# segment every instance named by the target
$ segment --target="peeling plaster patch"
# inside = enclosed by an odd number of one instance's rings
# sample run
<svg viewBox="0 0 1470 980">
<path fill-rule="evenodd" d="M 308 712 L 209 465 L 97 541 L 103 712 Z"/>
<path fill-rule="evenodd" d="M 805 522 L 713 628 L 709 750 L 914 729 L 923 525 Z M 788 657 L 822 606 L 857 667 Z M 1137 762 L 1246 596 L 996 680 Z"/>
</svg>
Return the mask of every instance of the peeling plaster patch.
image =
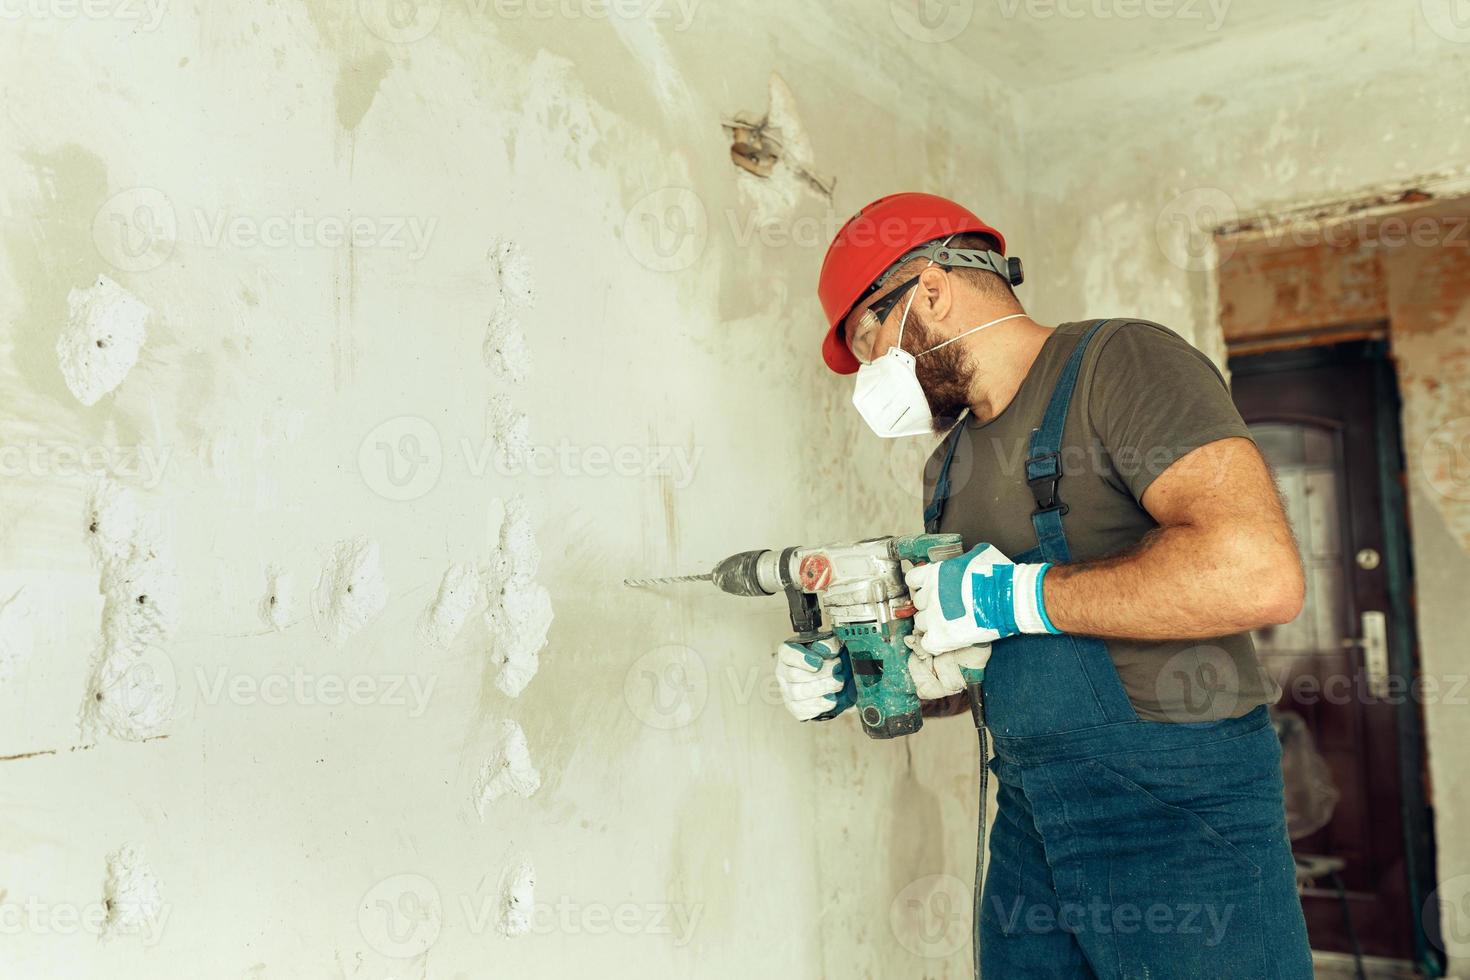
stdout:
<svg viewBox="0 0 1470 980">
<path fill-rule="evenodd" d="M 470 563 L 459 563 L 450 566 L 444 574 L 437 595 L 425 611 L 419 627 L 419 634 L 424 640 L 441 649 L 449 648 L 477 603 L 481 601 L 482 585 L 478 570 Z"/>
<path fill-rule="evenodd" d="M 314 614 L 325 636 L 339 646 L 365 626 L 382 611 L 387 601 L 387 590 L 381 567 L 378 543 L 363 536 L 338 543 L 320 574 L 313 597 Z"/>
<path fill-rule="evenodd" d="M 540 560 L 540 552 L 524 499 L 517 497 L 507 503 L 500 529 L 500 544 L 487 581 L 488 606 L 485 617 L 492 644 L 491 659 L 502 667 L 496 681 L 498 688 L 511 697 L 519 696 L 539 668 L 539 652 L 544 646 L 554 614 L 549 592 L 534 579 Z"/>
<path fill-rule="evenodd" d="M 264 624 L 277 631 L 285 630 L 295 615 L 299 599 L 295 577 L 291 572 L 268 565 L 266 572 L 266 588 L 259 605 L 259 615 Z"/>
<path fill-rule="evenodd" d="M 475 783 L 474 796 L 477 811 L 483 820 L 488 805 L 509 794 L 529 798 L 539 789 L 541 782 L 540 774 L 531 761 L 527 740 L 523 730 L 516 721 L 508 719 L 501 722 L 499 740 L 491 757 L 482 767 Z"/>
<path fill-rule="evenodd" d="M 341 67 L 335 90 L 338 120 L 343 129 L 349 132 L 356 129 L 371 107 L 383 81 L 392 67 L 392 61 L 384 51 L 377 51 L 361 60 Z"/>
<path fill-rule="evenodd" d="M 100 648 L 83 701 L 80 722 L 83 735 L 90 738 L 101 732 L 120 739 L 135 741 L 155 737 L 172 718 L 175 688 L 171 661 L 159 647 L 174 635 L 181 617 L 182 600 L 177 570 L 164 549 L 150 517 L 143 514 L 131 490 L 104 476 L 96 482 L 86 513 L 86 533 L 99 570 L 99 590 L 103 596 Z"/>
<path fill-rule="evenodd" d="M 135 364 L 146 337 L 145 323 L 151 311 L 139 300 L 106 276 L 99 276 L 95 285 L 86 290 L 72 289 L 68 296 L 68 321 L 57 340 L 56 349 L 62 375 L 70 391 L 84 406 L 91 406 L 121 383 Z"/>
<path fill-rule="evenodd" d="M 487 255 L 496 278 L 497 287 L 504 301 L 511 306 L 525 308 L 533 306 L 536 298 L 534 277 L 530 263 L 518 244 L 509 239 L 501 238 L 493 242 Z"/>
<path fill-rule="evenodd" d="M 531 368 L 531 357 L 518 318 L 508 304 L 503 302 L 489 318 L 483 350 L 484 361 L 501 376 L 515 384 L 522 384 L 529 375 Z"/>
<path fill-rule="evenodd" d="M 34 640 L 29 603 L 23 594 L 25 589 L 19 589 L 7 599 L 0 600 L 0 683 L 14 676 L 30 659 L 34 650 Z"/>
<path fill-rule="evenodd" d="M 652 17 L 629 17 L 615 16 L 609 19 L 620 40 L 647 74 L 650 86 L 666 114 L 684 113 L 691 102 L 691 96 L 668 46 Z M 674 27 L 675 32 L 684 30 L 692 20 L 696 2 L 679 4 L 682 21 Z"/>
<path fill-rule="evenodd" d="M 1083 294 L 1087 299 L 1087 308 L 1078 315 L 1113 315 L 1122 310 L 1148 309 L 1150 317 L 1190 336 L 1189 313 L 1186 270 L 1173 263 L 1172 255 L 1194 256 L 1191 246 L 1170 241 L 1166 249 L 1155 233 L 1157 223 L 1142 203 L 1118 201 L 1100 213 L 1091 213 L 1079 229 L 1070 267 L 1084 270 Z M 1169 230 L 1187 236 L 1191 231 L 1171 225 Z"/>
<path fill-rule="evenodd" d="M 535 869 L 528 858 L 522 858 L 507 869 L 501 881 L 501 912 L 498 924 L 501 933 L 508 937 L 516 937 L 527 934 L 531 929 L 534 911 Z"/>
<path fill-rule="evenodd" d="M 506 503 L 499 533 L 500 555 L 504 561 L 507 572 L 512 575 L 533 576 L 539 571 L 541 555 L 529 509 L 523 497 L 515 496 Z"/>
<path fill-rule="evenodd" d="M 156 875 L 146 862 L 140 845 L 128 843 L 107 857 L 103 899 L 106 915 L 103 925 L 102 939 L 111 939 L 123 936 L 140 936 L 160 927 L 163 908 L 160 884 Z"/>
<path fill-rule="evenodd" d="M 517 576 L 509 580 L 501 590 L 498 603 L 492 605 L 485 615 L 494 646 L 493 660 L 502 666 L 496 685 L 510 697 L 518 697 L 539 669 L 539 651 L 544 647 L 553 616 L 553 611 L 548 591 L 533 580 Z"/>
<path fill-rule="evenodd" d="M 140 742 L 163 735 L 175 716 L 176 681 L 171 661 L 161 649 L 154 647 L 140 653 L 111 651 L 100 660 L 93 672 L 82 708 L 81 728 L 84 738 L 93 739 L 103 734 L 122 741 Z"/>
<path fill-rule="evenodd" d="M 775 223 L 788 217 L 806 193 L 830 204 L 835 181 L 816 172 L 810 142 L 797 111 L 795 97 L 779 74 L 772 73 L 769 83 L 769 107 L 764 117 L 757 119 L 747 113 L 738 114 L 724 126 L 732 136 L 732 158 L 741 168 L 737 173 L 737 186 L 751 207 L 753 220 L 760 226 Z"/>
<path fill-rule="evenodd" d="M 524 461 L 531 448 L 529 419 L 526 413 L 515 410 L 507 395 L 498 394 L 491 397 L 487 408 L 486 427 L 487 434 L 494 445 L 497 457 L 507 470 L 513 470 Z"/>
<path fill-rule="evenodd" d="M 568 161 L 577 168 L 582 170 L 608 162 L 609 154 L 603 144 L 602 135 L 592 109 L 594 101 L 586 95 L 574 63 L 541 49 L 526 72 L 520 95 L 524 116 L 532 118 L 550 133 Z"/>
</svg>

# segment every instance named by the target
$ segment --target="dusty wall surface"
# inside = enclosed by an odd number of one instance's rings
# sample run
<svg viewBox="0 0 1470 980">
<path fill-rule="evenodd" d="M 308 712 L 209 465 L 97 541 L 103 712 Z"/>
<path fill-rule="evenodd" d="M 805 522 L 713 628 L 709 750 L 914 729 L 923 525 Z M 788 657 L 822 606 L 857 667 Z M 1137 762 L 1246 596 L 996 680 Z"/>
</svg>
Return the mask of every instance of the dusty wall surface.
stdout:
<svg viewBox="0 0 1470 980">
<path fill-rule="evenodd" d="M 864 200 L 910 185 L 994 202 L 993 220 L 1025 227 L 1017 119 L 1002 89 L 944 47 L 908 41 L 881 7 L 871 14 L 706 5 L 608 16 L 607 8 L 319 3 L 202 9 L 138 5 L 88 14 L 43 4 L 8 22 L 3 37 L 0 416 L 0 799 L 7 977 L 638 976 L 966 976 L 968 926 L 944 900 L 967 885 L 974 856 L 974 734 L 963 718 L 897 744 L 871 744 L 848 722 L 813 731 L 789 720 L 770 683 L 770 650 L 789 628 L 780 602 L 623 590 L 623 576 L 696 570 L 734 550 L 916 529 L 919 446 L 890 450 L 871 439 L 818 359 L 814 278 L 830 231 Z M 722 123 L 741 110 L 780 125 L 785 156 L 764 180 L 733 167 Z M 964 88 L 916 107 L 889 82 L 962 76 Z M 806 177 L 836 178 L 830 202 Z"/>
<path fill-rule="evenodd" d="M 1054 124 L 1027 131 L 1028 197 L 1035 236 L 1026 255 L 1035 284 L 1030 306 L 1052 322 L 1125 312 L 1167 323 L 1223 362 L 1222 317 L 1237 335 L 1251 332 L 1252 309 L 1217 309 L 1217 276 L 1222 255 L 1212 240 L 1217 228 L 1250 226 L 1267 239 L 1311 247 L 1322 226 L 1273 220 L 1269 215 L 1317 211 L 1318 202 L 1394 197 L 1420 186 L 1441 197 L 1463 192 L 1470 123 L 1470 33 L 1447 18 L 1445 5 L 1347 3 L 1302 20 L 1211 39 L 1185 54 L 1118 66 L 1106 74 L 1027 92 L 1024 105 L 1027 118 L 1049 117 Z M 1452 681 L 1470 672 L 1470 653 L 1463 642 L 1464 590 L 1470 559 L 1464 524 L 1467 454 L 1465 250 L 1393 248 L 1381 262 L 1317 253 L 1321 266 L 1336 266 L 1332 288 L 1359 303 L 1361 314 L 1392 317 L 1392 343 L 1404 396 L 1403 419 L 1417 575 L 1417 625 L 1426 671 Z M 1470 969 L 1460 898 L 1470 889 L 1470 849 L 1464 827 L 1469 800 L 1459 750 L 1470 737 L 1470 714 L 1462 703 L 1427 707 L 1430 764 L 1435 794 L 1440 877 L 1451 918 L 1445 923 L 1455 969 Z M 1262 257 L 1261 273 L 1276 277 L 1274 293 L 1256 299 L 1303 327 L 1311 325 L 1324 300 L 1302 276 L 1278 275 Z"/>
</svg>

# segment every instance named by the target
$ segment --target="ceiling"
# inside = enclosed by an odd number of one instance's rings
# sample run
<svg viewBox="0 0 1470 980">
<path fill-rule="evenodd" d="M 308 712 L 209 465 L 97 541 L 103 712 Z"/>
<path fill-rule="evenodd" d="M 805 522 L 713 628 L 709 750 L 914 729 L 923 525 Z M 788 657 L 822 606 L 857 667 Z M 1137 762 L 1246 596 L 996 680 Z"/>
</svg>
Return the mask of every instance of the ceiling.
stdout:
<svg viewBox="0 0 1470 980">
<path fill-rule="evenodd" d="M 1036 88 L 1068 81 L 1127 63 L 1180 54 L 1257 32 L 1326 17 L 1328 13 L 1359 5 L 1360 0 L 891 0 L 888 11 L 902 33 L 914 41 L 946 43 L 957 50 L 971 63 L 1018 89 Z"/>
</svg>

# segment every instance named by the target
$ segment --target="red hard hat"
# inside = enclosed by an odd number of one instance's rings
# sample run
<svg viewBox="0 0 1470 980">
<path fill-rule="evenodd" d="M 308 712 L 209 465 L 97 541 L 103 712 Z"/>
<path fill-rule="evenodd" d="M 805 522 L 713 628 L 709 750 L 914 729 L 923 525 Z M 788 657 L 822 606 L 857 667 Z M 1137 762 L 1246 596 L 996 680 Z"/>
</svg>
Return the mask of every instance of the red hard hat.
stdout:
<svg viewBox="0 0 1470 980">
<path fill-rule="evenodd" d="M 885 196 L 864 207 L 837 232 L 822 263 L 817 292 L 830 326 L 821 348 L 826 365 L 839 374 L 854 374 L 860 366 L 840 333 L 843 320 L 880 275 L 905 254 L 929 242 L 962 233 L 983 233 L 995 237 L 1002 255 L 1006 249 L 1002 234 L 959 204 L 936 195 L 908 192 Z"/>
</svg>

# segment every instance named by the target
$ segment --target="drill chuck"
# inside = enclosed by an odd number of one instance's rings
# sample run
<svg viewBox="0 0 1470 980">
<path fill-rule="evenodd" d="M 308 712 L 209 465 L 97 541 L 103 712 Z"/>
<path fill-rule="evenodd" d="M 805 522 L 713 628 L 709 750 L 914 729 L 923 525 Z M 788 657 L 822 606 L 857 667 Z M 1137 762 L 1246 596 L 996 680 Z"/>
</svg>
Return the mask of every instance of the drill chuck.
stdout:
<svg viewBox="0 0 1470 980">
<path fill-rule="evenodd" d="M 759 549 L 735 554 L 718 562 L 711 574 L 711 580 L 716 587 L 728 594 L 753 597 L 775 595 L 786 587 L 781 580 L 779 565 L 781 552 L 765 549 Z"/>
</svg>

